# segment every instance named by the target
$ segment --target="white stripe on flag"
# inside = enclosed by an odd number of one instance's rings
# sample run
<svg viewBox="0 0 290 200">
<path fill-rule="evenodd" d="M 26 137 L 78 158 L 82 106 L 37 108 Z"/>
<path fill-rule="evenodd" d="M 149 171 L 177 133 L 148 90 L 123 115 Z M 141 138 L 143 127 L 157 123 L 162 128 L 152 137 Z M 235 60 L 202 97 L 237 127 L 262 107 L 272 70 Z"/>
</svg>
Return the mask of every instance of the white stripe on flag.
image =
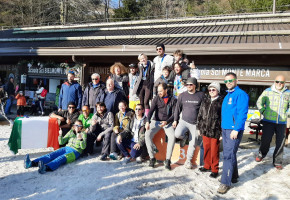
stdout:
<svg viewBox="0 0 290 200">
<path fill-rule="evenodd" d="M 49 117 L 36 117 L 34 118 L 23 118 L 22 120 L 22 124 L 21 149 L 41 148 L 46 148 L 47 146 Z"/>
</svg>

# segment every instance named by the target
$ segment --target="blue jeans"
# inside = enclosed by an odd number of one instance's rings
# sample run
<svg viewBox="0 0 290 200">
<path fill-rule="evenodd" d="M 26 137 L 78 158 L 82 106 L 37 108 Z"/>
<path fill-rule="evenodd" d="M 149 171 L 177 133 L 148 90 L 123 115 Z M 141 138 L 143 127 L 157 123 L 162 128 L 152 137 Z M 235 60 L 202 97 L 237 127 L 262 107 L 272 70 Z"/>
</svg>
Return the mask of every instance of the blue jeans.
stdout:
<svg viewBox="0 0 290 200">
<path fill-rule="evenodd" d="M 79 159 L 80 153 L 74 149 L 70 147 L 66 146 L 50 153 L 42 156 L 32 161 L 35 163 L 38 163 L 39 161 L 43 161 L 44 164 L 49 167 L 49 169 L 53 171 L 57 169 L 61 165 L 63 165 L 67 163 L 67 158 L 68 154 L 74 154 L 75 158 L 74 160 Z M 70 160 L 71 163 L 73 160 Z"/>
<path fill-rule="evenodd" d="M 138 150 L 137 150 L 133 148 L 136 143 L 132 141 L 130 140 L 132 139 L 125 139 L 127 138 L 121 140 L 123 141 L 119 144 L 117 142 L 117 145 L 120 150 L 123 154 L 123 155 L 127 157 L 136 158 L 140 156 L 141 156 L 142 151 L 142 147 Z M 127 149 L 127 148 L 131 149 L 131 150 L 130 154 Z"/>
<path fill-rule="evenodd" d="M 238 174 L 237 159 L 236 154 L 243 135 L 243 130 L 238 133 L 237 139 L 234 140 L 230 138 L 230 134 L 232 130 L 233 129 L 222 129 L 223 151 L 223 170 L 222 174 L 221 183 L 226 185 L 229 186 L 231 185 L 231 181 L 232 179 L 236 179 L 240 176 Z"/>
<path fill-rule="evenodd" d="M 5 111 L 4 111 L 6 115 L 9 114 L 10 114 L 10 112 L 14 98 L 13 96 L 10 96 L 6 101 Z"/>
</svg>

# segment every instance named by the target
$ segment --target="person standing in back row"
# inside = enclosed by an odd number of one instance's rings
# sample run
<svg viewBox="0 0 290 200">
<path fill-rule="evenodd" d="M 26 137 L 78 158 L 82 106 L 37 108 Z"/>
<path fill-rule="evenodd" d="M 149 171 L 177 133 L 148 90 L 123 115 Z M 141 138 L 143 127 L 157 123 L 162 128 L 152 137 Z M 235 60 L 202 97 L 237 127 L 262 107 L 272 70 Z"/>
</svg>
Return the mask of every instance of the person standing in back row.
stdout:
<svg viewBox="0 0 290 200">
<path fill-rule="evenodd" d="M 153 61 L 154 67 L 155 67 L 154 76 L 154 82 L 162 75 L 162 71 L 165 66 L 167 66 L 172 67 L 174 60 L 173 56 L 172 56 L 165 54 L 165 48 L 164 44 L 161 43 L 156 45 L 156 49 L 158 56 L 155 57 Z M 172 71 L 172 68 L 171 69 Z"/>
<path fill-rule="evenodd" d="M 223 169 L 220 188 L 219 187 L 217 192 L 223 194 L 227 192 L 230 189 L 231 183 L 235 183 L 238 182 L 238 172 L 237 159 L 236 154 L 244 132 L 245 122 L 247 118 L 249 98 L 247 94 L 237 86 L 237 77 L 235 73 L 230 72 L 225 75 L 225 83 L 228 90 L 227 91 L 228 93 L 224 99 L 222 105 L 222 121 L 221 125 L 222 127 L 223 149 L 223 155 L 224 159 L 223 164 Z"/>
<path fill-rule="evenodd" d="M 69 71 L 67 76 L 68 80 L 68 81 L 62 84 L 59 97 L 59 107 L 58 111 L 65 110 L 68 108 L 68 103 L 72 102 L 76 105 L 76 109 L 81 109 L 82 99 L 82 89 L 79 83 L 75 81 L 74 82 L 75 75 L 74 71 Z"/>
</svg>

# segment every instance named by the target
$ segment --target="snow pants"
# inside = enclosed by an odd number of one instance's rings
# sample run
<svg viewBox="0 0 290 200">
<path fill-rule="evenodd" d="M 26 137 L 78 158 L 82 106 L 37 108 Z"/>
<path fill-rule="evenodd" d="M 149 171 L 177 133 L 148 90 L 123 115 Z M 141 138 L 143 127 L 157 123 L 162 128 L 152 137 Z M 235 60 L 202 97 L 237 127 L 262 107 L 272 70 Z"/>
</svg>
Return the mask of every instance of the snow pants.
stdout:
<svg viewBox="0 0 290 200">
<path fill-rule="evenodd" d="M 273 156 L 273 164 L 276 165 L 282 165 L 283 157 L 283 150 L 285 141 L 286 125 L 287 124 L 277 124 L 263 121 L 263 130 L 262 128 L 263 133 L 261 139 L 261 144 L 259 150 L 259 151 L 262 155 L 264 158 L 266 156 L 269 150 L 273 135 L 276 134 L 276 145 Z"/>
<path fill-rule="evenodd" d="M 236 179 L 239 177 L 237 163 L 237 159 L 236 154 L 243 135 L 244 130 L 240 131 L 239 132 L 237 137 L 238 138 L 234 140 L 230 138 L 230 136 L 232 129 L 222 129 L 223 147 L 223 155 L 224 159 L 223 164 L 223 170 L 221 179 L 221 183 L 226 185 L 229 186 L 231 185 L 231 181 L 232 179 Z"/>
<path fill-rule="evenodd" d="M 43 161 L 43 162 L 49 169 L 53 171 L 60 167 L 60 166 L 74 161 L 80 157 L 80 153 L 76 150 L 70 147 L 66 146 L 50 153 L 42 156 L 32 161 L 32 162 L 37 164 L 39 161 Z"/>
</svg>

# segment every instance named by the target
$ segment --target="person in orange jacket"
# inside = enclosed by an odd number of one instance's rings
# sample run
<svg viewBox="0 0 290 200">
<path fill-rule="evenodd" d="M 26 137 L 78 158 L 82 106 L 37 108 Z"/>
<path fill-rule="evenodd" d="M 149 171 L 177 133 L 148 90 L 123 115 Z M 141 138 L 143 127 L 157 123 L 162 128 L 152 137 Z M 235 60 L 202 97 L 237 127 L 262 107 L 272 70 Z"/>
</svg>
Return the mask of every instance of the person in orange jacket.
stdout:
<svg viewBox="0 0 290 200">
<path fill-rule="evenodd" d="M 23 96 L 23 91 L 19 91 L 19 92 L 15 98 L 17 99 L 17 117 L 21 116 L 21 118 L 24 114 L 24 108 L 27 104 L 26 103 L 26 99 L 24 95 Z"/>
</svg>

